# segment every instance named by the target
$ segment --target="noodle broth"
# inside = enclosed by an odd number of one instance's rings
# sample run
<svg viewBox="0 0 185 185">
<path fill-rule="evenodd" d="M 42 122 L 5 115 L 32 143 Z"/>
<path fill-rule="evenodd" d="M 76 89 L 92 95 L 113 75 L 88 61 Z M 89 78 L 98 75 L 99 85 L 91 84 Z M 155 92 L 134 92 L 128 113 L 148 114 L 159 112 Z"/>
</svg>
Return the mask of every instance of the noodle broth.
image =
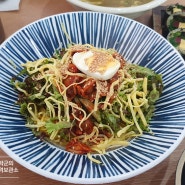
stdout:
<svg viewBox="0 0 185 185">
<path fill-rule="evenodd" d="M 81 0 L 81 1 L 89 3 L 95 5 L 110 7 L 128 7 L 142 5 L 150 2 L 153 0 L 113 0 L 115 1 L 107 0 Z"/>
</svg>

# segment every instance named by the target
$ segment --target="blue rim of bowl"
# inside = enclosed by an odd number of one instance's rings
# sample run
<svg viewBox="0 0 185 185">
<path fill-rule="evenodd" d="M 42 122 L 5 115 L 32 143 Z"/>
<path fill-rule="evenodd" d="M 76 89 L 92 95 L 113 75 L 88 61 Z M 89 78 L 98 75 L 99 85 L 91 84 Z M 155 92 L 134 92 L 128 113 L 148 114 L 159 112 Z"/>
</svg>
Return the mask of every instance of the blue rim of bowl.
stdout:
<svg viewBox="0 0 185 185">
<path fill-rule="evenodd" d="M 97 179 L 85 179 L 83 178 L 81 182 L 79 182 L 79 178 L 65 176 L 65 177 L 58 176 L 57 174 L 52 174 L 49 172 L 42 169 L 39 169 L 31 164 L 22 159 L 12 151 L 0 140 L 0 145 L 4 151 L 16 161 L 25 167 L 33 171 L 46 177 L 48 177 L 52 179 L 61 181 L 74 183 L 85 184 L 95 184 L 104 183 L 109 182 L 107 183 L 114 182 L 124 180 L 140 174 L 150 169 L 158 164 L 171 154 L 177 147 L 184 138 L 185 136 L 185 129 L 184 129 L 181 134 L 178 138 L 175 143 L 170 146 L 168 150 L 168 154 L 165 152 L 152 163 L 152 166 L 149 162 L 148 164 L 144 166 L 139 168 L 139 170 L 135 170 L 134 172 L 130 172 L 125 175 L 123 179 L 122 175 L 113 176 L 100 179 L 96 178 Z M 101 14 L 103 15 L 105 13 L 91 12 L 71 12 L 69 13 L 59 14 L 51 16 L 46 17 L 42 19 L 40 19 L 24 27 L 16 32 L 6 40 L 2 43 L 0 49 L 7 44 L 9 40 L 10 40 L 19 32 L 23 30 L 27 27 L 44 20 L 50 18 L 54 16 L 66 15 L 79 14 Z M 162 40 L 166 42 L 166 40 L 161 36 L 160 36 Z M 178 52 L 173 51 L 180 57 L 181 57 Z M 151 29 L 149 28 L 148 29 L 153 31 L 151 32 L 155 32 Z M 143 25 L 140 23 L 136 23 L 141 25 Z M 160 34 L 156 33 L 154 33 L 158 35 Z M 145 25 L 142 26 L 146 27 Z M 123 18 L 126 19 L 128 18 Z"/>
</svg>

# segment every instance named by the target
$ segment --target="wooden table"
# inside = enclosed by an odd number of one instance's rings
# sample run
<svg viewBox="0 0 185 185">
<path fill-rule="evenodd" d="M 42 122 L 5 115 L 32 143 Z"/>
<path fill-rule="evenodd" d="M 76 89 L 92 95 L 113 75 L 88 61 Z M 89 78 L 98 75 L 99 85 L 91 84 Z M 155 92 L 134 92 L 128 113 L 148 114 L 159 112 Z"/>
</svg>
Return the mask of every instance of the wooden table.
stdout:
<svg viewBox="0 0 185 185">
<path fill-rule="evenodd" d="M 70 4 L 63 0 L 21 0 L 20 8 L 19 11 L 4 12 L 0 12 L 0 16 L 1 20 L 4 30 L 4 38 L 7 38 L 16 31 L 26 25 L 38 19 L 55 14 L 65 12 L 76 11 Z M 113 183 L 108 185 L 170 185 L 175 185 L 175 178 L 176 168 L 180 157 L 185 148 L 185 139 L 182 142 L 171 155 L 167 158 L 160 164 L 156 166 L 148 171 L 142 174 L 127 180 Z M 18 164 L 0 149 L 0 185 L 33 185 L 37 184 L 42 185 L 65 185 L 69 183 L 60 182 L 46 178 L 35 173 Z M 152 27 L 152 20 L 151 11 L 148 11 L 146 14 L 136 19 L 138 21 Z M 13 171 L 4 173 L 1 172 L 1 162 L 7 162 Z M 185 4 L 185 0 L 169 0 L 162 5 L 167 5 L 176 3 Z M 2 31 L 0 31 L 0 35 L 2 35 Z"/>
</svg>

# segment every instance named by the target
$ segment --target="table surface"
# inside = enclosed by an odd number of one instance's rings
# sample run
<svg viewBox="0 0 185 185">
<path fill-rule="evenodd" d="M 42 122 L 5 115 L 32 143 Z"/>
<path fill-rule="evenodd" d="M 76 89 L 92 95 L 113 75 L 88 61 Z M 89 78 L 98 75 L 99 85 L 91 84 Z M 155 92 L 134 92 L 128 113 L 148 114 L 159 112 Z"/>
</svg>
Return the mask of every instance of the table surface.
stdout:
<svg viewBox="0 0 185 185">
<path fill-rule="evenodd" d="M 4 39 L 8 38 L 12 34 L 21 28 L 30 23 L 41 18 L 55 14 L 66 12 L 77 11 L 70 4 L 63 0 L 21 0 L 20 7 L 18 11 L 0 12 L 1 23 L 4 29 L 4 33 L 0 30 L 0 36 L 4 35 Z M 176 150 L 162 162 L 146 172 L 130 179 L 109 184 L 110 185 L 164 185 L 175 185 L 175 178 L 176 168 L 179 160 L 182 153 L 185 149 L 185 140 L 183 140 L 179 146 L 175 149 Z M 47 185 L 53 185 L 51 184 L 60 185 L 67 185 L 68 183 L 61 182 L 46 178 L 35 173 L 27 169 L 19 164 L 15 161 L 9 156 L 0 149 L 0 168 L 3 162 L 9 162 L 8 165 L 13 167 L 11 172 L 7 173 L 0 171 L 0 184 L 3 185 L 21 185 L 19 184 L 28 185 L 40 184 Z M 152 25 L 152 12 L 148 11 L 146 14 L 136 19 L 138 21 L 151 27 Z M 163 5 L 165 6 L 177 3 L 185 5 L 185 0 L 168 0 Z"/>
</svg>

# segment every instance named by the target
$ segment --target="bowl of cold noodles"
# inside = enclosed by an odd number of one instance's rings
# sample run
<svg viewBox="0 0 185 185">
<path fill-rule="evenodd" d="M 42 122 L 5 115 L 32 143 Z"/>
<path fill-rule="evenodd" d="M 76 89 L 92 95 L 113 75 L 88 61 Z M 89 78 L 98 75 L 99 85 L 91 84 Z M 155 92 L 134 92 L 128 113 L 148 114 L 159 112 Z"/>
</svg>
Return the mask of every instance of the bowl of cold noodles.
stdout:
<svg viewBox="0 0 185 185">
<path fill-rule="evenodd" d="M 115 1 L 107 0 L 66 0 L 70 3 L 79 11 L 83 10 L 103 12 L 106 13 L 117 14 L 131 18 L 133 18 L 133 19 L 138 17 L 145 13 L 147 12 L 145 11 L 151 10 L 163 4 L 166 0 L 120 0 L 113 0 Z"/>
<path fill-rule="evenodd" d="M 185 119 L 184 115 L 185 93 L 185 62 L 175 48 L 168 43 L 164 38 L 151 29 L 133 20 L 117 15 L 93 12 L 73 12 L 50 16 L 32 23 L 19 30 L 2 43 L 0 50 L 1 63 L 0 68 L 1 85 L 0 89 L 1 95 L 0 146 L 5 152 L 19 163 L 32 171 L 49 178 L 65 182 L 84 184 L 94 184 L 114 182 L 127 179 L 142 173 L 157 165 L 172 153 L 182 140 L 185 134 Z"/>
</svg>

